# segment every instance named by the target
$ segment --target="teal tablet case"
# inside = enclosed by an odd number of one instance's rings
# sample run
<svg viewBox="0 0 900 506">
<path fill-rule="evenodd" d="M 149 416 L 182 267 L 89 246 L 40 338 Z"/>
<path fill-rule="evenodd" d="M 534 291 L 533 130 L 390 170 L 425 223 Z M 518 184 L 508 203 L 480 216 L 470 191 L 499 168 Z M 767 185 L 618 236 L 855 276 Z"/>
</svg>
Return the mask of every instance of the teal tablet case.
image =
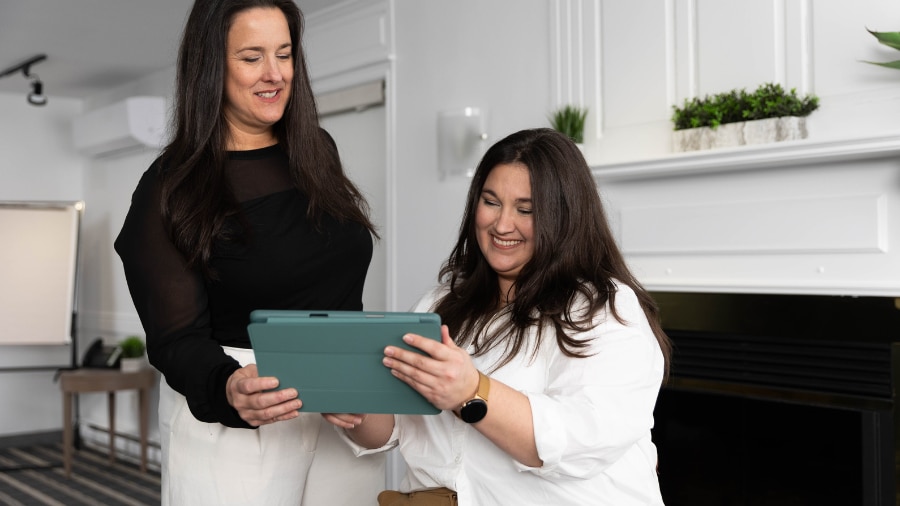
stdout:
<svg viewBox="0 0 900 506">
<path fill-rule="evenodd" d="M 303 404 L 300 412 L 346 413 L 436 414 L 440 411 L 405 383 L 394 377 L 382 363 L 384 348 L 391 345 L 419 352 L 402 341 L 403 334 L 414 333 L 440 341 L 440 316 L 434 313 L 375 312 L 357 311 L 310 311 L 259 310 L 251 312 L 248 330 L 260 376 L 273 376 L 279 378 L 279 388 L 295 387 Z"/>
</svg>

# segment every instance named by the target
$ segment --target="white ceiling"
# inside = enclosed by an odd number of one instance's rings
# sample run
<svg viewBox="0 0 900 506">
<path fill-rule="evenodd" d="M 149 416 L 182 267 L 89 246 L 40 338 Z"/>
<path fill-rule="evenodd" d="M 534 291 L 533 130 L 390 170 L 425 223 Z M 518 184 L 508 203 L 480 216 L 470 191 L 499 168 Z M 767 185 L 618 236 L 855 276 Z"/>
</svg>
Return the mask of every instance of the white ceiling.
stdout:
<svg viewBox="0 0 900 506">
<path fill-rule="evenodd" d="M 192 4 L 192 0 L 0 0 L 0 72 L 39 54 L 47 54 L 47 59 L 32 66 L 30 71 L 43 81 L 45 94 L 50 101 L 55 97 L 84 98 L 101 91 L 113 88 L 175 64 L 178 43 L 185 18 Z M 0 79 L 0 93 L 22 93 L 24 98 L 29 90 L 28 82 L 20 71 Z M 334 4 L 334 0 L 296 0 L 306 15 Z"/>
</svg>

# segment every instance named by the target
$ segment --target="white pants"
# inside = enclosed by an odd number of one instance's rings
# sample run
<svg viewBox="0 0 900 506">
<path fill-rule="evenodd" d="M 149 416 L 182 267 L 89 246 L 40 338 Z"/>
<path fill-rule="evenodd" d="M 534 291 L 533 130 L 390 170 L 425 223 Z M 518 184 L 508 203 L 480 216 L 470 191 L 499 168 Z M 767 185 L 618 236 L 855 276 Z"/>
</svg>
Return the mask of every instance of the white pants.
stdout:
<svg viewBox="0 0 900 506">
<path fill-rule="evenodd" d="M 163 377 L 160 382 L 159 421 L 162 467 L 162 506 L 291 505 L 316 506 L 375 505 L 377 494 L 385 488 L 385 463 L 383 455 L 355 457 L 347 445 L 336 434 L 334 428 L 317 413 L 304 413 L 292 420 L 262 426 L 255 430 L 230 428 L 217 423 L 198 422 L 191 414 L 184 397 L 170 388 Z M 252 350 L 223 347 L 226 352 L 244 365 L 255 362 Z"/>
</svg>

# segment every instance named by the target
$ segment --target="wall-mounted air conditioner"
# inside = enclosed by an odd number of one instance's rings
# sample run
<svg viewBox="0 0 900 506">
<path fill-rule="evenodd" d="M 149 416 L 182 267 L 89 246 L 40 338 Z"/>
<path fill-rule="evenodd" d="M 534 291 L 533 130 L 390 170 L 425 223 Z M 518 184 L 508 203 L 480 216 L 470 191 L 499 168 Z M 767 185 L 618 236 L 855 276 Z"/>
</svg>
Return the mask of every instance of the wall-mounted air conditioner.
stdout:
<svg viewBox="0 0 900 506">
<path fill-rule="evenodd" d="M 100 157 L 123 153 L 142 147 L 160 148 L 165 129 L 165 101 L 164 97 L 144 96 L 134 96 L 118 102 L 89 111 L 76 118 L 73 123 L 73 141 L 77 150 L 88 155 Z"/>
</svg>

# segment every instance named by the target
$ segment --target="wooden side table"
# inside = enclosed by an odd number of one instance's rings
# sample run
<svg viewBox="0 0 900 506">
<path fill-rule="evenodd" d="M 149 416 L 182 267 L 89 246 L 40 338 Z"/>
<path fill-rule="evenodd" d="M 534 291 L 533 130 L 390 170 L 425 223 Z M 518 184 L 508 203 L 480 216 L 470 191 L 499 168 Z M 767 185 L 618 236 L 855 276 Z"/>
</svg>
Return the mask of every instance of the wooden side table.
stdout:
<svg viewBox="0 0 900 506">
<path fill-rule="evenodd" d="M 61 372 L 59 377 L 60 385 L 63 394 L 64 440 L 63 456 L 66 478 L 70 477 L 73 446 L 73 435 L 72 402 L 75 395 L 86 392 L 108 392 L 109 432 L 109 460 L 111 464 L 115 462 L 115 393 L 120 390 L 138 390 L 140 407 L 139 422 L 141 453 L 140 471 L 146 472 L 149 413 L 149 393 L 156 383 L 156 370 L 148 367 L 134 372 L 125 372 L 115 369 L 93 369 L 85 368 Z"/>
</svg>

